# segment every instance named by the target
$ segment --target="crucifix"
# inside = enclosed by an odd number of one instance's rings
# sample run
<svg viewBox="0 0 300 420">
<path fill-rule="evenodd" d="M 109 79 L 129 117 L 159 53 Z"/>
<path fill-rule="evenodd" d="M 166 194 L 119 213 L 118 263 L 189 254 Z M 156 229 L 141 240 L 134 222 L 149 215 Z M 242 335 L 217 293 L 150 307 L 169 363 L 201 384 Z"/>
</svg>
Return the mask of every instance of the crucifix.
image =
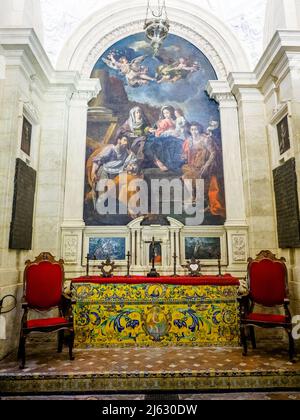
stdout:
<svg viewBox="0 0 300 420">
<path fill-rule="evenodd" d="M 155 241 L 155 240 L 154 236 L 151 242 L 145 242 L 150 244 L 150 253 L 152 264 L 152 268 L 150 272 L 148 273 L 147 277 L 150 278 L 156 278 L 160 277 L 160 276 L 155 267 L 155 246 L 156 244 L 160 244 L 163 242 L 159 241 Z"/>
</svg>

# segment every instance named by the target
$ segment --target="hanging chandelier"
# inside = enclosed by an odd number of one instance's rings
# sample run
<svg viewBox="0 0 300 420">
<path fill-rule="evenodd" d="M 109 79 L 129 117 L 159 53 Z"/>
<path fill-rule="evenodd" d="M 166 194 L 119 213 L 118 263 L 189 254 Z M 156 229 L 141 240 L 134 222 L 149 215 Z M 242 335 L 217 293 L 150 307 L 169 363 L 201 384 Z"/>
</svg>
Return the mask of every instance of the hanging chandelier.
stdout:
<svg viewBox="0 0 300 420">
<path fill-rule="evenodd" d="M 147 39 L 150 41 L 153 51 L 154 56 L 157 56 L 160 48 L 167 37 L 169 33 L 170 27 L 170 23 L 168 18 L 165 0 L 148 0 L 147 11 L 144 27 Z"/>
</svg>

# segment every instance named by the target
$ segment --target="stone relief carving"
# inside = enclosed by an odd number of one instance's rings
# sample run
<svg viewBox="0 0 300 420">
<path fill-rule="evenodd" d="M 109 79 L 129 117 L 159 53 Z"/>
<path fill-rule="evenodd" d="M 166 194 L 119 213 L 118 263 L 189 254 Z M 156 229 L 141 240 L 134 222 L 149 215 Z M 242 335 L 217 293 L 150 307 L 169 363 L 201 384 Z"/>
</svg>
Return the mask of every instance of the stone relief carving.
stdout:
<svg viewBox="0 0 300 420">
<path fill-rule="evenodd" d="M 247 260 L 247 240 L 245 235 L 233 235 L 232 238 L 232 245 L 233 261 L 236 262 L 246 262 Z"/>
<path fill-rule="evenodd" d="M 73 235 L 68 235 L 64 237 L 63 258 L 66 264 L 75 263 L 77 262 L 78 244 L 78 237 Z"/>
</svg>

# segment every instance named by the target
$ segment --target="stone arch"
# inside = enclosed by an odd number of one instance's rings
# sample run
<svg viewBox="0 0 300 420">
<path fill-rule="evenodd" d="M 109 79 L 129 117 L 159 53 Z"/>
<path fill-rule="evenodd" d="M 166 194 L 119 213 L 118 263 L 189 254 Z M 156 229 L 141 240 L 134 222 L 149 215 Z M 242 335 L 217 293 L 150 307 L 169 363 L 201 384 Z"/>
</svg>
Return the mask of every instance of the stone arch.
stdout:
<svg viewBox="0 0 300 420">
<path fill-rule="evenodd" d="M 70 70 L 77 71 L 84 77 L 89 77 L 95 64 L 101 55 L 114 43 L 130 35 L 143 31 L 143 26 L 145 15 L 145 5 L 139 0 L 131 0 L 129 5 L 123 2 L 116 2 L 109 8 L 103 8 L 89 18 L 78 28 L 65 45 L 58 60 L 57 66 L 59 70 Z M 234 35 L 228 27 L 211 13 L 197 6 L 181 0 L 174 0 L 168 8 L 169 17 L 171 22 L 171 33 L 180 36 L 193 44 L 206 55 L 216 72 L 218 79 L 226 79 L 230 72 L 243 71 L 250 71 L 249 62 L 243 49 Z"/>
</svg>

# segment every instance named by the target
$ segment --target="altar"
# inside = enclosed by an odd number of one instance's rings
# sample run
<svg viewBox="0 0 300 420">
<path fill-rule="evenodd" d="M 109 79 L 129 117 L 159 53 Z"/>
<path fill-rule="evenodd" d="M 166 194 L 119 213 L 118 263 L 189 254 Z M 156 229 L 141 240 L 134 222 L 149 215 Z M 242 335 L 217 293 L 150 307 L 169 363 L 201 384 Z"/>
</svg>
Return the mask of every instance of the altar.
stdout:
<svg viewBox="0 0 300 420">
<path fill-rule="evenodd" d="M 218 277 L 214 276 L 190 277 L 163 277 L 155 279 L 151 279 L 144 277 L 115 277 L 111 278 L 91 277 L 84 277 L 73 279 L 71 288 L 73 297 L 76 301 L 73 312 L 74 316 L 76 348 L 141 347 L 162 347 L 169 346 L 206 347 L 210 346 L 221 347 L 231 346 L 236 347 L 240 345 L 239 330 L 239 312 L 237 298 L 237 292 L 239 285 L 239 280 L 229 275 Z"/>
</svg>

